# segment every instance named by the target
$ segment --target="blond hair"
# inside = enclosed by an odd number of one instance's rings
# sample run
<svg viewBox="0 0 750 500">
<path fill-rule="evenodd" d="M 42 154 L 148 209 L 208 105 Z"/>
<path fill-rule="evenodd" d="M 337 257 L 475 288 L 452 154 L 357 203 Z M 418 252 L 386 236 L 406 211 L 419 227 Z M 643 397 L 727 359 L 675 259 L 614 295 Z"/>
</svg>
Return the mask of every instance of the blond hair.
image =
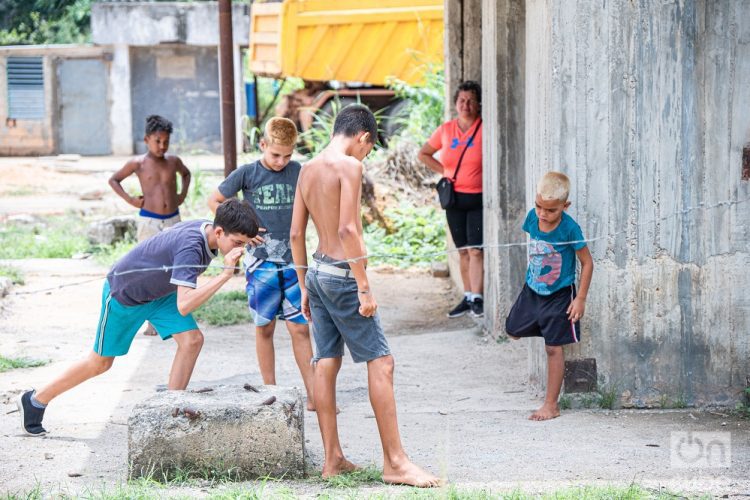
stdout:
<svg viewBox="0 0 750 500">
<path fill-rule="evenodd" d="M 292 146 L 296 145 L 298 133 L 294 122 L 289 119 L 281 117 L 274 117 L 268 120 L 264 128 L 263 138 L 268 145 Z"/>
<path fill-rule="evenodd" d="M 545 174 L 540 180 L 537 186 L 537 193 L 544 201 L 567 201 L 570 190 L 570 180 L 566 175 L 560 172 L 550 171 Z"/>
</svg>

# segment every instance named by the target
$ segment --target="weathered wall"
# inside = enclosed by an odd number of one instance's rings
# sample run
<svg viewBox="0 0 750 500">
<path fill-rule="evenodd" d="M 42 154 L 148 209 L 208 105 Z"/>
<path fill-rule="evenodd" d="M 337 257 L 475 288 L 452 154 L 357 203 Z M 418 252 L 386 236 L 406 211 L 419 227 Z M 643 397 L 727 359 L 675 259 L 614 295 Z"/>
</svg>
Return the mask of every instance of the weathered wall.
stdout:
<svg viewBox="0 0 750 500">
<path fill-rule="evenodd" d="M 145 46 L 156 45 L 163 43 L 183 43 L 188 45 L 217 46 L 219 41 L 218 30 L 218 2 L 210 2 L 93 2 L 91 19 L 92 39 L 96 44 L 121 44 Z M 234 44 L 248 45 L 250 21 L 248 5 L 234 4 L 232 12 Z"/>
<path fill-rule="evenodd" d="M 173 122 L 175 127 L 170 148 L 175 152 L 199 149 L 221 152 L 219 81 L 218 60 L 214 48 L 176 45 L 156 47 L 131 47 L 131 88 L 133 149 L 140 154 L 147 152 L 143 141 L 146 116 L 153 114 L 160 114 Z"/>
<path fill-rule="evenodd" d="M 740 180 L 742 147 L 750 138 L 750 114 L 745 112 L 750 94 L 750 2 L 698 0 L 649 1 L 526 0 L 526 47 L 525 124 L 526 206 L 532 207 L 536 182 L 545 171 L 556 168 L 567 173 L 573 182 L 570 214 L 579 221 L 587 238 L 601 238 L 589 244 L 597 265 L 588 301 L 582 343 L 567 350 L 567 357 L 596 357 L 600 373 L 609 382 L 631 392 L 627 404 L 646 404 L 658 401 L 660 395 L 695 403 L 726 402 L 737 396 L 750 374 L 750 296 L 743 290 L 744 272 L 749 263 L 750 218 L 744 204 L 702 209 L 694 207 L 750 198 L 748 182 Z M 540 343 L 531 343 L 532 379 L 543 381 L 546 361 Z"/>
<path fill-rule="evenodd" d="M 45 45 L 43 46 L 10 46 L 0 47 L 0 155 L 14 156 L 33 155 L 46 155 L 59 153 L 60 118 L 57 67 L 61 61 L 75 59 L 92 59 L 102 60 L 108 72 L 109 67 L 107 47 L 95 47 L 84 45 Z M 13 121 L 8 115 L 8 93 L 6 59 L 10 57 L 43 57 L 44 100 L 45 116 L 40 119 L 17 119 Z M 101 141 L 108 141 L 109 137 L 103 137 Z"/>
<path fill-rule="evenodd" d="M 484 121 L 483 140 L 484 203 L 485 207 L 484 227 L 485 257 L 485 322 L 490 332 L 503 332 L 505 316 L 514 298 L 512 294 L 521 282 L 525 268 L 525 249 L 521 247 L 500 247 L 506 242 L 524 240 L 518 230 L 525 212 L 524 132 L 525 9 L 524 0 L 484 0 L 482 6 L 483 57 L 482 62 L 483 117 Z"/>
</svg>

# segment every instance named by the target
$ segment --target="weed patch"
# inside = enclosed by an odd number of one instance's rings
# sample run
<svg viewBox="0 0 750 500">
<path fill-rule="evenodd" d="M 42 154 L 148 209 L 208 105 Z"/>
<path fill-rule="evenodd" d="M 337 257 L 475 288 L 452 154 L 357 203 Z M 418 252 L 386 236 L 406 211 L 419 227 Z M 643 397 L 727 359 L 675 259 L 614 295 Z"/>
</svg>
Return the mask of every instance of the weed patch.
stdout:
<svg viewBox="0 0 750 500">
<path fill-rule="evenodd" d="M 27 358 L 11 358 L 0 355 L 0 373 L 14 369 L 25 368 L 29 368 L 43 366 L 50 362 L 47 360 L 42 360 Z"/>
<path fill-rule="evenodd" d="M 247 297 L 244 291 L 230 291 L 216 293 L 212 298 L 194 312 L 194 316 L 198 320 L 213 326 L 225 326 L 251 322 L 251 317 L 247 307 Z"/>
<path fill-rule="evenodd" d="M 24 276 L 22 271 L 14 267 L 10 266 L 0 266 L 0 277 L 6 277 L 10 279 L 13 284 L 20 285 L 24 285 L 25 281 Z"/>
</svg>

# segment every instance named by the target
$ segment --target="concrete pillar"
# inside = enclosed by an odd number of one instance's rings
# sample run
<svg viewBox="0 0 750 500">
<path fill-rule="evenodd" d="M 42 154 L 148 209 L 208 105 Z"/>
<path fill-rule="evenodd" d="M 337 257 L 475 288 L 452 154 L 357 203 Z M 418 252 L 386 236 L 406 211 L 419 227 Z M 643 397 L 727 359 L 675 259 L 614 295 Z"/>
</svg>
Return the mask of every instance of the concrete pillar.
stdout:
<svg viewBox="0 0 750 500">
<path fill-rule="evenodd" d="M 110 112 L 111 147 L 113 155 L 133 155 L 132 119 L 130 54 L 128 45 L 116 44 L 113 48 L 113 58 L 110 70 L 110 93 L 111 97 Z"/>
<path fill-rule="evenodd" d="M 445 76 L 446 81 L 445 90 L 445 119 L 448 120 L 456 117 L 453 98 L 458 85 L 464 80 L 482 81 L 482 30 L 483 9 L 482 0 L 445 0 L 444 7 L 444 24 Z M 458 288 L 462 289 L 458 254 L 448 234 L 448 245 L 449 251 L 448 262 L 451 277 Z"/>
<path fill-rule="evenodd" d="M 504 335 L 504 321 L 510 306 L 522 286 L 526 263 L 525 247 L 519 246 L 507 248 L 498 246 L 510 242 L 524 242 L 525 238 L 521 225 L 526 212 L 524 152 L 525 144 L 525 70 L 525 0 L 482 0 L 482 57 L 481 62 L 483 99 L 483 156 L 485 217 L 484 222 L 485 262 L 485 320 L 487 328 L 493 335 Z"/>
</svg>

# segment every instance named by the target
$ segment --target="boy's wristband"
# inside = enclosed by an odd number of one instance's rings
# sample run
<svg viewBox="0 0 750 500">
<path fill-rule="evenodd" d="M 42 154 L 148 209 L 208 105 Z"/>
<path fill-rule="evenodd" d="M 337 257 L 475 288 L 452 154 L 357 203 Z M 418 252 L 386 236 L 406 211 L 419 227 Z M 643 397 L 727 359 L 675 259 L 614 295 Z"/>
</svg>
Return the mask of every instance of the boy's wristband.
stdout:
<svg viewBox="0 0 750 500">
<path fill-rule="evenodd" d="M 360 294 L 369 294 L 370 292 L 369 288 L 368 290 L 358 290 L 357 293 Z"/>
</svg>

